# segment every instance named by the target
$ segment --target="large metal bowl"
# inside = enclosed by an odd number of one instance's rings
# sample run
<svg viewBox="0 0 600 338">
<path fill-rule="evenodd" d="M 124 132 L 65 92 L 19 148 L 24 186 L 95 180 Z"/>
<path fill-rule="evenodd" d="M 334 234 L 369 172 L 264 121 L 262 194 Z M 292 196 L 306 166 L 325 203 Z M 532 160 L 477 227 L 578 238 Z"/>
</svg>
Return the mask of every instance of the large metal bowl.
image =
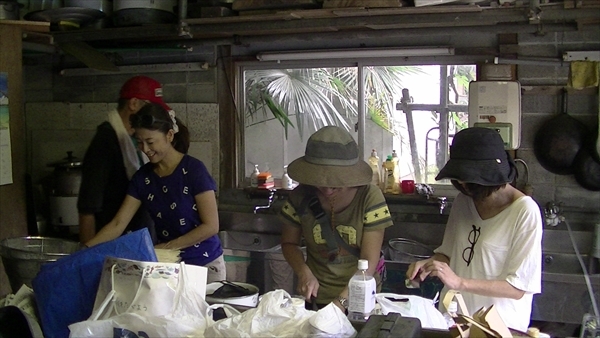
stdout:
<svg viewBox="0 0 600 338">
<path fill-rule="evenodd" d="M 46 237 L 18 237 L 16 238 L 7 238 L 0 241 L 0 255 L 13 292 L 16 293 L 23 284 L 32 287 L 31 281 L 34 279 L 43 264 L 55 261 L 72 253 L 79 249 L 79 243 L 63 239 Z"/>
<path fill-rule="evenodd" d="M 412 240 L 404 238 L 395 238 L 390 240 L 389 241 L 389 246 L 390 256 L 392 260 L 397 262 L 404 263 L 411 263 L 431 257 L 434 253 L 432 249 L 425 245 L 419 242 Z"/>
</svg>

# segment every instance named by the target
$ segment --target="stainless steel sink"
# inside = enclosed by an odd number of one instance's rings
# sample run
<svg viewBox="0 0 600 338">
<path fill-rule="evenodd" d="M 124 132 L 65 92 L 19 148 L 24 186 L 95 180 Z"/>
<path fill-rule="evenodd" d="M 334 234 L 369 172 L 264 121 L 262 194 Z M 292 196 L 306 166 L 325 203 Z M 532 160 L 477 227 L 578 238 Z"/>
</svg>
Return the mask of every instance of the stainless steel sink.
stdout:
<svg viewBox="0 0 600 338">
<path fill-rule="evenodd" d="M 575 253 L 542 252 L 542 271 L 546 273 L 564 274 L 571 275 L 583 275 L 583 269 Z M 597 267 L 590 265 L 590 255 L 582 255 L 582 259 L 584 264 L 589 271 L 589 274 L 596 274 L 599 272 Z"/>
<path fill-rule="evenodd" d="M 219 237 L 222 243 L 223 249 L 240 250 L 258 252 L 265 252 L 278 250 L 280 248 L 281 238 L 280 234 L 258 233 L 239 231 L 219 231 Z"/>
<path fill-rule="evenodd" d="M 220 231 L 227 231 L 246 232 L 264 234 L 280 234 L 283 225 L 281 220 L 277 215 L 271 214 L 259 214 L 225 211 L 219 211 L 219 215 Z"/>
</svg>

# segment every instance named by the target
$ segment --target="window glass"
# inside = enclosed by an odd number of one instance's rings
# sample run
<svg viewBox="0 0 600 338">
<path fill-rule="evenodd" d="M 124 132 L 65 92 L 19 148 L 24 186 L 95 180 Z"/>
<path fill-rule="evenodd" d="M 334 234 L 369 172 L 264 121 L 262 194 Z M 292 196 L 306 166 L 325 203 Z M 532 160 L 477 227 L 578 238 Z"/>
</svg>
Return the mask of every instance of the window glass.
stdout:
<svg viewBox="0 0 600 338">
<path fill-rule="evenodd" d="M 313 132 L 326 125 L 337 125 L 348 129 L 362 148 L 365 161 L 375 148 L 382 163 L 394 150 L 400 158 L 400 178 L 429 183 L 443 184 L 448 182 L 435 182 L 435 176 L 448 157 L 448 145 L 457 131 L 467 126 L 468 84 L 475 79 L 475 65 L 439 65 L 403 66 L 361 66 L 364 80 L 359 82 L 359 66 L 341 67 L 331 67 L 256 69 L 242 67 L 244 102 L 244 177 L 248 178 L 257 163 L 260 171 L 270 171 L 276 179 L 281 177 L 285 165 L 303 155 L 307 139 Z M 364 139 L 358 139 L 359 111 L 364 111 Z M 364 91 L 364 110 L 359 106 L 358 91 Z"/>
</svg>

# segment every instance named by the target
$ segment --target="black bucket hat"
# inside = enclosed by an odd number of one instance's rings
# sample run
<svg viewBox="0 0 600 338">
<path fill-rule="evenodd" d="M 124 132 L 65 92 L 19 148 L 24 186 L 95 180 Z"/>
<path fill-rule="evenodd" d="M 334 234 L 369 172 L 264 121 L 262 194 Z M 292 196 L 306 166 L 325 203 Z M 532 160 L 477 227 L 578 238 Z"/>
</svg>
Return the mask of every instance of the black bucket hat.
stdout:
<svg viewBox="0 0 600 338">
<path fill-rule="evenodd" d="M 503 141 L 499 133 L 492 129 L 480 127 L 470 127 L 462 130 L 455 135 L 450 150 L 450 159 L 435 178 L 436 180 L 447 179 L 453 179 L 468 183 L 473 183 L 485 186 L 496 186 L 511 182 L 515 179 L 517 174 L 516 167 L 513 160 L 505 149 Z"/>
<path fill-rule="evenodd" d="M 370 184 L 373 172 L 370 166 L 363 160 L 359 158 L 358 147 L 351 134 L 346 130 L 336 126 L 326 126 L 311 135 L 307 142 L 305 156 L 299 158 L 288 164 L 288 173 L 291 178 L 303 184 L 315 186 L 336 188 L 341 187 L 352 187 Z"/>
</svg>

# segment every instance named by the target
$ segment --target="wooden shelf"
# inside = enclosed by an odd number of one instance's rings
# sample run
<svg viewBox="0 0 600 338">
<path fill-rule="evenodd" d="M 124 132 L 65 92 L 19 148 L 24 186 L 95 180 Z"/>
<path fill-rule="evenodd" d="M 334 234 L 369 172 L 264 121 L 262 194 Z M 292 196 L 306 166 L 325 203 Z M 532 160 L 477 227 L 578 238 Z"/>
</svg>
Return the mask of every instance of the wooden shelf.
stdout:
<svg viewBox="0 0 600 338">
<path fill-rule="evenodd" d="M 127 45 L 133 42 L 154 44 L 162 42 L 192 43 L 196 41 L 213 41 L 217 45 L 243 43 L 244 38 L 298 34 L 305 34 L 318 37 L 318 33 L 345 34 L 356 32 L 375 34 L 386 31 L 468 28 L 498 29 L 508 33 L 515 33 L 542 24 L 555 29 L 572 29 L 597 20 L 597 12 L 582 8 L 565 9 L 561 4 L 544 6 L 543 15 L 539 21 L 531 22 L 529 7 L 483 7 L 476 5 L 451 5 L 420 7 L 378 8 L 333 8 L 284 10 L 248 15 L 208 18 L 191 18 L 182 20 L 182 26 L 175 24 L 164 24 L 96 29 L 86 28 L 70 31 L 57 31 L 51 33 L 57 43 L 64 42 L 84 41 Z M 27 23 L 32 26 L 40 23 Z"/>
<path fill-rule="evenodd" d="M 45 33 L 50 32 L 50 23 L 48 22 L 29 21 L 21 20 L 0 20 L 0 25 L 9 25 L 21 27 L 23 31 L 30 32 L 34 32 Z"/>
</svg>

